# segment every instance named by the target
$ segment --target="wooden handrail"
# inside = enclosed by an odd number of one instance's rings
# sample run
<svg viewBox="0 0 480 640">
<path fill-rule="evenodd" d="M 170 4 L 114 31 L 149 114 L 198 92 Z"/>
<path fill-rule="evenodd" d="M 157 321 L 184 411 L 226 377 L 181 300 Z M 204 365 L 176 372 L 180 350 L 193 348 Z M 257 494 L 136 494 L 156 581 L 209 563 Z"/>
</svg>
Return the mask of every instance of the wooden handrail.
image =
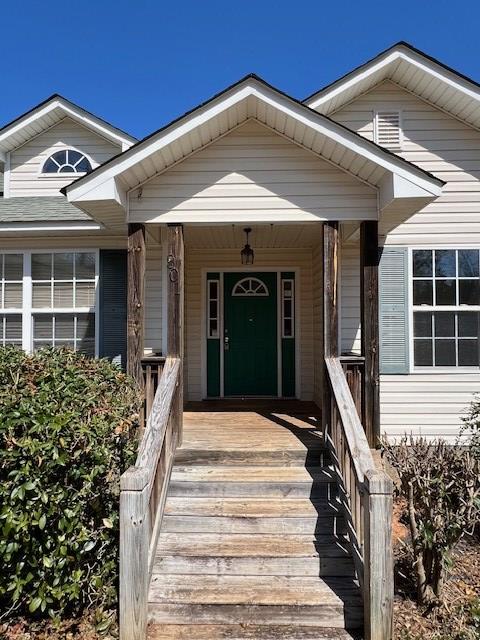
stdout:
<svg viewBox="0 0 480 640">
<path fill-rule="evenodd" d="M 153 404 L 139 448 L 135 465 L 127 470 L 120 478 L 120 590 L 119 607 L 121 640 L 144 640 L 146 636 L 148 591 L 174 456 L 181 432 L 182 416 L 182 396 L 179 382 L 181 378 L 181 358 L 167 358 L 165 362 Z"/>
<path fill-rule="evenodd" d="M 347 382 L 340 357 L 325 357 L 325 364 L 328 401 L 322 410 L 326 412 L 324 423 L 326 427 L 325 439 L 331 448 L 337 470 L 343 485 L 343 501 L 346 509 L 348 530 L 358 576 L 363 593 L 365 616 L 365 640 L 390 640 L 392 636 L 393 610 L 393 559 L 391 535 L 393 495 L 393 483 L 385 473 L 376 468 L 362 423 Z"/>
</svg>

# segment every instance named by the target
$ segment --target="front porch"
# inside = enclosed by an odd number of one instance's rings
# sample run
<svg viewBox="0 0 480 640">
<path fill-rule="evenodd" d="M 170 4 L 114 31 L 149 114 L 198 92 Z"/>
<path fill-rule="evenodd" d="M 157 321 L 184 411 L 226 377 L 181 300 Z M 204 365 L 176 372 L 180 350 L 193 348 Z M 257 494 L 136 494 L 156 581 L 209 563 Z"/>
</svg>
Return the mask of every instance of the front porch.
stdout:
<svg viewBox="0 0 480 640">
<path fill-rule="evenodd" d="M 266 617 L 259 623 L 272 629 L 290 624 L 327 629 L 358 629 L 364 619 L 366 639 L 390 640 L 393 586 L 390 535 L 392 483 L 376 469 L 366 437 L 374 444 L 378 427 L 378 291 L 377 274 L 378 256 L 377 223 L 364 222 L 360 224 L 362 357 L 339 357 L 339 223 L 329 222 L 316 226 L 319 240 L 310 250 L 310 263 L 287 274 L 307 273 L 319 292 L 316 301 L 310 292 L 311 343 L 303 351 L 309 356 L 314 381 L 310 403 L 281 399 L 281 381 L 267 399 L 255 400 L 239 393 L 237 398 L 223 399 L 220 384 L 214 398 L 189 404 L 184 412 L 186 379 L 192 375 L 192 344 L 198 348 L 213 338 L 207 333 L 210 317 L 195 323 L 189 304 L 201 315 L 203 304 L 196 304 L 190 290 L 202 291 L 202 276 L 221 283 L 219 263 L 199 269 L 185 267 L 196 251 L 185 245 L 184 226 L 171 224 L 166 230 L 167 355 L 156 391 L 147 375 L 147 422 L 136 465 L 122 476 L 121 511 L 121 626 L 124 640 L 144 638 L 148 611 L 152 622 L 172 628 L 172 635 L 155 637 L 180 638 L 187 625 L 253 625 L 260 608 Z M 248 521 L 229 512 L 231 499 L 240 500 L 233 510 L 249 512 L 256 500 L 279 501 L 276 521 L 282 531 L 293 525 L 284 509 L 306 509 L 289 500 L 296 497 L 321 503 L 321 533 L 316 527 L 296 539 L 267 532 L 273 521 L 261 522 L 259 531 L 243 541 L 241 533 L 232 533 L 227 541 L 204 528 L 249 526 Z M 131 224 L 129 239 L 129 370 L 142 383 L 145 229 Z M 174 528 L 193 526 L 193 530 L 168 531 L 169 513 L 179 497 L 186 513 L 174 512 Z M 295 548 L 308 557 L 307 577 L 289 572 L 298 563 Z M 327 528 L 332 509 L 341 515 L 343 531 L 339 536 Z M 257 559 L 264 554 L 273 559 L 276 573 L 264 575 Z M 228 351 L 221 317 L 216 317 L 218 346 Z M 247 552 L 255 558 L 254 569 L 243 573 L 243 557 Z M 282 281 L 283 265 L 268 282 L 271 292 Z M 312 565 L 331 567 L 324 576 L 311 577 Z M 203 536 L 203 560 L 191 563 Z M 244 278 L 241 272 L 227 285 L 234 289 Z M 215 504 L 196 501 L 214 497 Z M 254 265 L 260 275 L 266 267 Z M 273 321 L 278 328 L 281 312 Z M 267 278 L 259 284 L 267 289 Z M 224 513 L 218 521 L 214 512 Z M 198 514 L 199 505 L 207 511 Z"/>
<path fill-rule="evenodd" d="M 163 354 L 168 353 L 166 346 L 172 316 L 168 305 L 169 287 L 175 288 L 182 327 L 178 336 L 183 362 L 183 389 L 185 402 L 224 398 L 291 398 L 323 405 L 323 361 L 326 354 L 341 356 L 353 396 L 371 445 L 376 446 L 379 433 L 378 310 L 378 235 L 376 222 L 342 224 L 330 223 L 253 226 L 250 239 L 255 252 L 254 265 L 241 265 L 240 251 L 246 239 L 241 225 L 141 227 L 130 224 L 130 261 L 129 342 L 128 371 L 144 385 L 140 364 L 145 358 L 145 346 L 151 362 L 152 345 L 163 345 Z M 237 289 L 245 283 L 255 282 L 259 293 Z M 160 325 L 152 323 L 159 306 L 164 320 Z M 146 379 L 151 406 L 155 385 Z M 171 250 L 174 241 L 182 258 L 175 257 Z M 158 238 L 157 244 L 151 243 L 151 235 Z"/>
</svg>

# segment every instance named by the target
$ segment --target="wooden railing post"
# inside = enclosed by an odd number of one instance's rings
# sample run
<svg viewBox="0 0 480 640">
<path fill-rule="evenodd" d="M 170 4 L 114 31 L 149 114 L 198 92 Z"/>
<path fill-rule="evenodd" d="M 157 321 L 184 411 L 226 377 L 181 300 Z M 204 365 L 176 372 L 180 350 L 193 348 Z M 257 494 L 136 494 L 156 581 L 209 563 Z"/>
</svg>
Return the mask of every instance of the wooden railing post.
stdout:
<svg viewBox="0 0 480 640">
<path fill-rule="evenodd" d="M 149 474 L 147 468 L 131 467 L 121 477 L 120 510 L 119 612 L 120 640 L 145 640 L 147 624 L 147 605 L 149 581 L 148 573 L 149 559 L 150 529 L 150 521 L 148 503 L 149 499 L 148 486 Z"/>
<path fill-rule="evenodd" d="M 323 224 L 323 345 L 324 357 L 336 357 L 339 351 L 338 344 L 338 245 L 339 241 L 338 232 L 338 221 L 329 221 Z M 329 379 L 324 367 L 322 394 L 322 428 L 325 439 L 331 434 L 332 412 L 332 403 Z"/>
<path fill-rule="evenodd" d="M 168 273 L 167 306 L 168 319 L 167 338 L 167 356 L 180 358 L 182 363 L 178 379 L 178 389 L 175 397 L 177 421 L 177 446 L 181 445 L 182 441 L 183 421 L 183 345 L 184 315 L 184 246 L 183 225 L 173 224 L 167 226 L 167 269 Z"/>
<path fill-rule="evenodd" d="M 127 269 L 128 273 L 127 284 L 127 371 L 137 382 L 142 389 L 144 382 L 141 361 L 144 351 L 144 324 L 145 302 L 145 262 L 146 258 L 145 239 L 145 228 L 143 224 L 128 224 L 128 246 Z"/>
<path fill-rule="evenodd" d="M 365 358 L 362 399 L 363 413 L 362 422 L 365 428 L 370 447 L 374 448 L 378 446 L 380 434 L 379 367 L 379 309 L 378 286 L 378 266 L 379 262 L 378 241 L 378 221 L 365 221 L 361 224 L 360 247 L 361 270 L 360 277 L 361 301 L 361 332 L 362 354 Z"/>
<path fill-rule="evenodd" d="M 365 489 L 364 502 L 364 607 L 365 623 L 364 630 L 365 640 L 391 640 L 393 632 L 393 599 L 394 593 L 393 570 L 392 531 L 393 484 L 391 479 L 381 471 L 372 470 L 365 474 L 364 483 Z"/>
</svg>

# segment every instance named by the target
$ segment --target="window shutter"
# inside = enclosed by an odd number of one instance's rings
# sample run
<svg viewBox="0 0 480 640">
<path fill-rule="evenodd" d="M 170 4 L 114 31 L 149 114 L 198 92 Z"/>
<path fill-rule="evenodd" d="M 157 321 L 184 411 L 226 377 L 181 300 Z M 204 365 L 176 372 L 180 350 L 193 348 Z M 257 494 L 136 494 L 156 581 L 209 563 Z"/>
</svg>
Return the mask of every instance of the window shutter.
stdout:
<svg viewBox="0 0 480 640">
<path fill-rule="evenodd" d="M 401 138 L 400 115 L 398 111 L 380 111 L 376 113 L 376 132 L 375 139 L 376 143 L 389 149 L 399 149 L 401 146 Z"/>
<path fill-rule="evenodd" d="M 380 359 L 380 373 L 387 374 L 405 374 L 409 372 L 408 281 L 408 249 L 403 247 L 384 247 L 381 253 L 379 267 L 379 289 Z"/>
<path fill-rule="evenodd" d="M 123 250 L 100 250 L 99 284 L 99 357 L 105 357 L 118 364 L 124 369 L 126 368 L 127 336 L 127 252 Z"/>
</svg>

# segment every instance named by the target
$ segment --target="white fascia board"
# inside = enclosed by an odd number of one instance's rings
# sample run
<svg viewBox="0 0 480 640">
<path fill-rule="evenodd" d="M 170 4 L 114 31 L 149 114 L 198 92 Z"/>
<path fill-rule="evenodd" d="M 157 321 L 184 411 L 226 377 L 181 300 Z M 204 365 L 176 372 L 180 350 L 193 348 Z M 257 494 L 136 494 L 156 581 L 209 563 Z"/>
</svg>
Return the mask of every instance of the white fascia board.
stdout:
<svg viewBox="0 0 480 640">
<path fill-rule="evenodd" d="M 36 223 L 32 222 L 18 223 L 10 223 L 4 222 L 0 224 L 0 233 L 6 232 L 10 233 L 25 232 L 38 232 L 79 231 L 96 231 L 104 229 L 104 226 L 100 224 L 92 222 L 81 223 L 79 222 L 70 224 L 64 223 Z"/>
<path fill-rule="evenodd" d="M 383 58 L 381 57 L 357 72 L 352 72 L 351 76 L 333 86 L 331 90 L 327 89 L 325 93 L 317 97 L 313 97 L 305 104 L 311 108 L 315 109 L 348 91 L 357 84 L 373 76 L 378 75 L 378 82 L 390 77 L 389 66 L 399 61 L 404 61 L 410 64 L 430 77 L 440 80 L 450 87 L 475 100 L 480 102 L 480 91 L 464 78 L 416 52 L 399 47 L 399 49 L 391 52 Z M 335 112 L 343 105 L 335 105 Z M 391 79 L 395 82 L 394 72 Z M 352 100 L 350 95 L 348 102 Z"/>
<path fill-rule="evenodd" d="M 187 134 L 205 122 L 245 99 L 253 93 L 248 85 L 230 95 L 225 96 L 204 108 L 200 108 L 184 118 L 182 124 L 175 125 L 175 123 L 159 134 L 159 138 L 155 136 L 138 145 L 132 154 L 127 153 L 118 158 L 116 162 L 104 168 L 100 167 L 95 170 L 90 179 L 88 175 L 77 187 L 74 182 L 66 188 L 66 194 L 69 200 L 73 202 L 78 199 L 93 188 L 95 184 L 110 180 L 121 174 L 132 166 L 142 161 L 155 152 Z"/>
<path fill-rule="evenodd" d="M 395 201 L 403 200 L 417 202 L 420 200 L 425 201 L 425 204 L 432 201 L 441 194 L 441 188 L 439 193 L 433 194 L 430 189 L 425 189 L 402 176 L 397 174 L 388 173 L 382 179 L 379 191 L 379 208 L 381 211 L 387 208 Z"/>
<path fill-rule="evenodd" d="M 56 109 L 61 109 L 63 113 L 89 129 L 93 130 L 103 137 L 116 144 L 120 145 L 124 150 L 124 145 L 128 145 L 128 149 L 135 141 L 135 139 L 122 136 L 115 131 L 91 116 L 79 108 L 75 108 L 59 98 L 56 98 L 39 109 L 34 111 L 9 127 L 0 135 L 0 149 L 7 151 L 13 150 L 8 143 L 9 138 L 26 127 L 40 119 Z M 46 129 L 52 126 L 50 123 Z"/>
<path fill-rule="evenodd" d="M 114 202 L 127 211 L 127 195 L 125 187 L 121 184 L 119 179 L 113 177 L 99 184 L 84 192 L 74 199 L 71 199 L 69 193 L 67 193 L 67 199 L 78 203 L 87 202 L 92 202 L 107 201 Z"/>
<path fill-rule="evenodd" d="M 66 190 L 67 197 L 70 202 L 93 199 L 91 192 L 102 193 L 98 186 L 110 182 L 133 166 L 221 113 L 252 96 L 304 124 L 311 129 L 393 173 L 397 173 L 436 196 L 441 192 L 442 181 L 428 176 L 422 171 L 401 158 L 387 152 L 355 133 L 321 115 L 251 79 L 245 86 L 235 89 L 229 94 L 221 96 L 217 100 L 185 117 L 180 124 L 173 124 L 164 131 L 136 147 L 131 153 L 127 152 L 103 168 L 96 169 L 91 175 L 81 179 L 78 185 L 72 183 Z M 108 200 L 108 193 L 114 188 L 110 186 L 105 192 Z"/>
<path fill-rule="evenodd" d="M 343 92 L 347 91 L 355 85 L 360 82 L 379 72 L 384 71 L 387 66 L 399 58 L 399 52 L 392 52 L 384 58 L 378 59 L 369 66 L 355 73 L 350 77 L 348 77 L 342 82 L 335 86 L 335 85 L 323 95 L 317 97 L 315 96 L 309 99 L 305 104 L 312 109 L 316 109 L 323 104 L 333 99 Z"/>
<path fill-rule="evenodd" d="M 88 115 L 82 110 L 73 109 L 70 105 L 65 104 L 63 101 L 59 101 L 59 105 L 66 113 L 68 115 L 88 128 L 95 130 L 100 135 L 105 138 L 120 145 L 123 150 L 133 145 L 135 141 L 134 139 L 129 139 L 117 133 L 109 127 Z"/>
<path fill-rule="evenodd" d="M 269 225 L 274 223 L 281 224 L 315 223 L 328 221 L 329 219 L 354 221 L 359 219 L 358 215 L 347 213 L 342 215 L 336 214 L 335 218 L 318 215 L 305 211 L 292 210 L 292 211 L 279 209 L 275 210 L 261 211 L 252 209 L 239 212 L 224 212 L 213 214 L 207 211 L 203 212 L 194 211 L 174 210 L 148 217 L 143 214 L 130 214 L 128 221 L 130 223 L 134 222 L 146 224 L 152 223 L 159 224 L 184 224 L 204 226 L 222 226 L 236 224 L 240 225 L 248 223 Z M 361 215 L 360 220 L 378 220 L 377 210 L 373 206 L 371 212 Z"/>
</svg>

